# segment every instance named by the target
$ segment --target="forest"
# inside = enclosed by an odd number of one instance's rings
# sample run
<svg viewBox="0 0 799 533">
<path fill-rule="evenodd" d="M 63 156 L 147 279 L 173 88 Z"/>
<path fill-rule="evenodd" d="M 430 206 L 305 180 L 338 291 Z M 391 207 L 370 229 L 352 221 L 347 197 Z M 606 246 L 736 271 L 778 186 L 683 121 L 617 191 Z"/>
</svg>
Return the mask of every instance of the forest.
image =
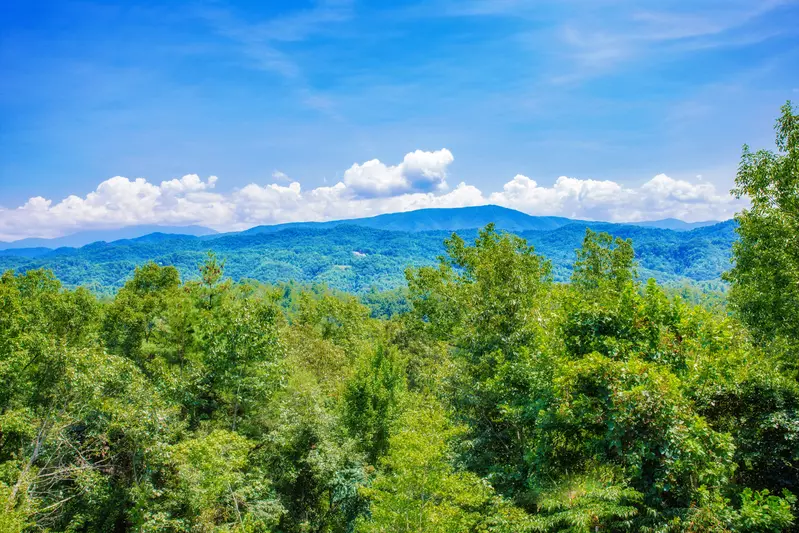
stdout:
<svg viewBox="0 0 799 533">
<path fill-rule="evenodd" d="M 408 266 L 404 291 L 373 291 L 364 298 L 318 284 L 235 281 L 226 274 L 224 257 L 209 252 L 189 279 L 172 265 L 143 264 L 112 297 L 83 288 L 66 288 L 48 269 L 7 270 L 0 278 L 0 532 L 434 532 L 768 532 L 799 531 L 799 116 L 788 103 L 777 122 L 777 151 L 744 149 L 733 193 L 750 198 L 751 206 L 736 216 L 738 238 L 725 279 L 730 288 L 724 300 L 690 299 L 641 276 L 633 241 L 587 228 L 566 282 L 556 280 L 552 262 L 522 237 L 486 226 L 470 239 L 451 234 L 437 264 Z"/>
<path fill-rule="evenodd" d="M 96 293 L 112 295 L 125 284 L 135 268 L 149 261 L 176 267 L 184 280 L 197 280 L 197 266 L 211 248 L 226 261 L 226 275 L 235 281 L 248 279 L 273 284 L 292 282 L 326 285 L 333 289 L 359 294 L 377 290 L 391 290 L 406 287 L 404 272 L 406 267 L 434 266 L 445 251 L 443 242 L 453 231 L 410 231 L 404 228 L 391 230 L 359 226 L 345 222 L 327 226 L 276 228 L 272 231 L 201 237 L 155 233 L 138 238 L 94 243 L 78 248 L 0 250 L 0 271 L 11 269 L 20 272 L 44 268 L 52 271 L 67 288 L 84 286 Z M 736 226 L 734 220 L 685 231 L 563 219 L 567 224 L 553 229 L 512 231 L 526 240 L 551 261 L 554 281 L 565 282 L 570 279 L 575 249 L 580 246 L 586 228 L 634 241 L 641 276 L 672 286 L 688 284 L 705 289 L 720 289 L 721 275 L 728 267 Z M 477 229 L 492 221 L 481 222 L 481 217 L 465 217 L 466 226 L 455 231 L 463 238 L 472 241 L 477 237 Z M 407 220 L 419 212 L 400 213 Z M 452 217 L 465 208 L 447 210 Z M 509 229 L 500 222 L 496 224 L 498 230 Z"/>
</svg>

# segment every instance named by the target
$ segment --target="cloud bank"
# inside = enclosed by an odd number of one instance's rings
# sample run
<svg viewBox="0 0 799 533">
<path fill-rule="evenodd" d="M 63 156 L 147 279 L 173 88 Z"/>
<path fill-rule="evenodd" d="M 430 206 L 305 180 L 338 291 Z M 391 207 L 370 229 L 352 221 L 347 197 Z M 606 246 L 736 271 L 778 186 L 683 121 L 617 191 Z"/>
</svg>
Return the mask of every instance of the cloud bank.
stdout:
<svg viewBox="0 0 799 533">
<path fill-rule="evenodd" d="M 709 183 L 692 183 L 660 174 L 638 187 L 626 187 L 614 181 L 602 181 L 561 176 L 550 186 L 541 185 L 527 176 L 517 175 L 495 192 L 486 192 L 462 182 L 452 189 L 447 182 L 448 169 L 455 157 L 448 149 L 429 152 L 419 150 L 407 154 L 399 164 L 387 165 L 376 159 L 351 165 L 337 184 L 304 190 L 300 184 L 279 171 L 273 174 L 274 184 L 252 184 L 227 193 L 216 192 L 217 176 L 204 180 L 193 174 L 155 184 L 141 178 L 113 177 L 99 184 L 96 190 L 83 197 L 71 195 L 56 203 L 38 195 L 17 208 L 0 208 L 0 240 L 9 241 L 29 237 L 54 237 L 88 229 L 114 228 L 142 224 L 177 225 L 199 224 L 221 230 L 238 230 L 261 224 L 303 221 L 319 221 L 361 217 L 433 207 L 456 207 L 497 204 L 535 215 L 552 215 L 616 222 L 631 222 L 672 217 L 692 221 L 730 218 L 743 204 L 725 193 L 720 193 Z"/>
</svg>

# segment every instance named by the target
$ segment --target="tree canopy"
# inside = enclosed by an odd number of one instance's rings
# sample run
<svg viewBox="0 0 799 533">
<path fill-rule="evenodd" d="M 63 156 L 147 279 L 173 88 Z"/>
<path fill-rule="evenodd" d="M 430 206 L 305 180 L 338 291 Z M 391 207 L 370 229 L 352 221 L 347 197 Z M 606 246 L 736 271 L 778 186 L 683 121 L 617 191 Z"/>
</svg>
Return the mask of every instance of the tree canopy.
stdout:
<svg viewBox="0 0 799 533">
<path fill-rule="evenodd" d="M 235 281 L 226 275 L 226 261 L 212 253 L 199 260 L 197 275 L 184 279 L 174 266 L 146 263 L 111 297 L 100 298 L 84 288 L 68 289 L 48 270 L 6 271 L 0 278 L 0 532 L 264 532 L 280 533 L 501 532 L 774 532 L 799 530 L 799 383 L 797 377 L 799 257 L 796 252 L 799 119 L 787 105 L 778 124 L 778 153 L 744 151 L 737 191 L 752 198 L 752 207 L 739 215 L 741 237 L 729 277 L 731 306 L 640 279 L 634 241 L 587 229 L 567 282 L 554 280 L 553 263 L 523 238 L 486 226 L 470 240 L 456 234 L 445 240 L 438 263 L 408 266 L 405 290 L 370 290 L 365 298 L 320 286 Z"/>
</svg>

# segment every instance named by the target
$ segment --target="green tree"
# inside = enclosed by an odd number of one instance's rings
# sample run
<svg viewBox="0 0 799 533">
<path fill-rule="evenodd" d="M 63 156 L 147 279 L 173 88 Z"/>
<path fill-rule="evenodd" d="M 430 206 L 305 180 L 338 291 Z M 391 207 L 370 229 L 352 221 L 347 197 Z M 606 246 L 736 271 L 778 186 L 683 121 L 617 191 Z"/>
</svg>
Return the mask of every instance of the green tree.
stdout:
<svg viewBox="0 0 799 533">
<path fill-rule="evenodd" d="M 388 348 L 380 344 L 372 354 L 360 361 L 355 374 L 346 385 L 343 396 L 343 420 L 350 432 L 361 444 L 370 463 L 374 464 L 378 458 L 386 452 L 394 424 L 400 408 L 401 397 L 405 388 L 404 372 L 395 349 Z"/>
<path fill-rule="evenodd" d="M 577 259 L 574 265 L 571 286 L 566 293 L 565 306 L 566 318 L 562 327 L 563 341 L 568 354 L 579 357 L 596 351 L 611 357 L 625 357 L 635 350 L 635 346 L 640 342 L 643 332 L 637 325 L 637 313 L 640 302 L 637 287 L 633 247 L 631 241 L 612 237 L 606 233 L 597 233 L 587 228 L 581 249 L 576 250 Z"/>
<path fill-rule="evenodd" d="M 102 330 L 105 346 L 113 352 L 132 359 L 144 368 L 151 353 L 143 347 L 150 340 L 159 320 L 167 308 L 168 300 L 178 291 L 180 280 L 178 270 L 171 266 L 163 267 L 151 262 L 135 269 L 133 276 L 118 293 L 105 313 Z"/>
<path fill-rule="evenodd" d="M 39 530 L 77 530 L 102 531 L 123 527 L 130 504 L 126 487 L 136 478 L 149 475 L 142 465 L 147 463 L 157 443 L 171 438 L 180 425 L 175 420 L 176 413 L 154 389 L 132 361 L 104 351 L 97 341 L 99 318 L 96 302 L 86 291 L 64 291 L 51 274 L 33 271 L 17 277 L 7 272 L 0 282 L 3 311 L 13 310 L 13 318 L 0 311 L 0 319 L 10 327 L 0 332 L 1 344 L 9 349 L 0 354 L 1 368 L 14 371 L 3 391 L 3 404 L 0 413 L 0 491 L 4 516 Z"/>
<path fill-rule="evenodd" d="M 413 312 L 417 322 L 431 341 L 442 341 L 450 347 L 454 364 L 449 373 L 449 391 L 453 409 L 469 429 L 470 451 L 467 458 L 471 467 L 483 475 L 489 475 L 500 491 L 522 490 L 528 474 L 527 463 L 524 458 L 536 416 L 549 388 L 545 361 L 544 340 L 551 313 L 548 303 L 551 283 L 549 262 L 535 254 L 535 250 L 518 236 L 498 233 L 492 224 L 480 231 L 473 246 L 469 246 L 456 234 L 445 242 L 447 257 L 441 259 L 438 268 L 424 267 L 407 273 Z"/>
<path fill-rule="evenodd" d="M 357 516 L 363 511 L 363 500 L 356 489 L 367 480 L 362 457 L 351 439 L 346 438 L 338 417 L 314 378 L 304 369 L 296 368 L 291 370 L 286 387 L 277 394 L 264 418 L 269 430 L 254 451 L 252 461 L 268 472 L 279 500 L 287 512 L 281 518 L 277 531 L 295 533 L 312 531 L 349 532 Z"/>
<path fill-rule="evenodd" d="M 618 291 L 623 291 L 636 277 L 634 254 L 631 239 L 624 240 L 618 237 L 614 239 L 609 233 L 597 233 L 587 228 L 585 237 L 581 248 L 576 251 L 577 259 L 573 267 L 572 284 L 584 289 L 601 289 L 607 286 Z"/>
<path fill-rule="evenodd" d="M 451 443 L 463 432 L 464 428 L 453 426 L 432 398 L 417 398 L 401 418 L 401 430 L 391 438 L 388 455 L 382 460 L 382 473 L 378 474 L 370 486 L 361 490 L 370 502 L 370 513 L 359 520 L 356 532 L 363 533 L 456 533 L 470 531 L 520 531 L 526 516 L 497 497 L 490 486 L 473 473 L 456 469 L 452 464 L 455 457 Z"/>
<path fill-rule="evenodd" d="M 241 422 L 248 423 L 250 416 L 267 402 L 271 395 L 278 390 L 281 384 L 281 371 L 284 354 L 275 323 L 279 312 L 270 301 L 250 299 L 225 300 L 209 318 L 202 335 L 204 369 L 207 373 L 203 385 L 206 402 L 206 414 L 218 420 L 231 430 L 236 431 Z M 258 431 L 253 427 L 244 425 L 248 431 Z"/>
<path fill-rule="evenodd" d="M 230 530 L 242 532 L 259 531 L 268 532 L 275 526 L 284 511 L 273 495 L 268 481 L 250 466 L 249 454 L 257 444 L 234 432 L 215 430 L 206 436 L 185 440 L 175 446 L 172 456 L 176 470 L 175 497 L 186 505 L 188 518 L 193 530 Z"/>
<path fill-rule="evenodd" d="M 747 197 L 751 202 L 751 207 L 740 212 L 736 217 L 740 239 L 733 246 L 735 265 L 724 277 L 733 284 L 728 297 L 732 307 L 760 341 L 784 346 L 794 353 L 799 344 L 799 117 L 789 102 L 784 105 L 776 126 L 776 152 L 761 150 L 753 152 L 745 145 L 736 180 L 736 188 L 732 191 L 739 197 Z M 791 363 L 796 365 L 795 355 L 791 355 Z"/>
<path fill-rule="evenodd" d="M 213 308 L 214 298 L 220 291 L 228 287 L 222 283 L 224 272 L 225 261 L 218 261 L 216 255 L 213 251 L 209 251 L 206 260 L 199 266 L 200 274 L 201 293 L 207 298 L 207 309 Z"/>
</svg>

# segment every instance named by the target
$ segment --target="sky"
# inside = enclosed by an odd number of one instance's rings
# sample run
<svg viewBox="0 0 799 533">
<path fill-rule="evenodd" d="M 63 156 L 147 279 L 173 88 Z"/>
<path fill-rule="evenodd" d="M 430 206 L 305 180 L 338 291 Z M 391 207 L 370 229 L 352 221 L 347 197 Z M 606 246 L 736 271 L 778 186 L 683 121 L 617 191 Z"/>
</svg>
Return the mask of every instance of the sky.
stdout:
<svg viewBox="0 0 799 533">
<path fill-rule="evenodd" d="M 223 231 L 286 221 L 343 219 L 419 208 L 500 204 L 532 214 L 614 221 L 634 221 L 674 217 L 689 221 L 728 219 L 746 203 L 729 195 L 744 142 L 755 148 L 774 147 L 773 125 L 782 103 L 799 100 L 799 1 L 785 0 L 433 0 L 390 3 L 358 0 L 278 1 L 75 1 L 3 0 L 0 4 L 0 240 L 59 236 L 81 230 L 141 224 L 202 225 Z"/>
</svg>

